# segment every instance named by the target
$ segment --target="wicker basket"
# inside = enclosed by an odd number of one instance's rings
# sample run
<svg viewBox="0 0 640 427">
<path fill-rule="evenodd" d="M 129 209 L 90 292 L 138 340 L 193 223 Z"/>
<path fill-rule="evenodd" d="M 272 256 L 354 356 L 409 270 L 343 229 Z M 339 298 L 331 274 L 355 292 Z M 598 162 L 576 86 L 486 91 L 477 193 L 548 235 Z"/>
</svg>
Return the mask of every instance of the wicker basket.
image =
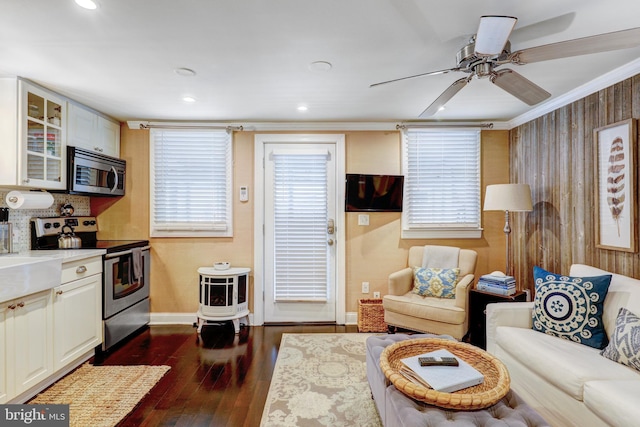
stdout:
<svg viewBox="0 0 640 427">
<path fill-rule="evenodd" d="M 387 332 L 387 326 L 384 320 L 384 311 L 382 303 L 382 299 L 360 299 L 358 306 L 358 332 Z"/>
<path fill-rule="evenodd" d="M 438 338 L 417 338 L 399 342 L 386 347 L 380 358 L 380 366 L 384 374 L 397 389 L 413 399 L 444 408 L 462 410 L 478 410 L 494 405 L 506 395 L 510 387 L 510 378 L 507 370 L 503 363 L 487 352 L 469 344 Z M 451 393 L 440 392 L 417 384 L 408 380 L 398 372 L 402 364 L 401 359 L 433 351 L 440 349 L 446 349 L 472 366 L 484 375 L 484 383 Z"/>
</svg>

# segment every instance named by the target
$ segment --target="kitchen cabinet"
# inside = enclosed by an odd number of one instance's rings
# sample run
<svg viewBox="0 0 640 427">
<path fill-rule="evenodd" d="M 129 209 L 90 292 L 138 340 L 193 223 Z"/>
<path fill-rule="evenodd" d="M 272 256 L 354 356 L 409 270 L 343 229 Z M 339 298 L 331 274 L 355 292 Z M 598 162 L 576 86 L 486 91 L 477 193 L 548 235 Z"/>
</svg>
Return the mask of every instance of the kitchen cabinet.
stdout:
<svg viewBox="0 0 640 427">
<path fill-rule="evenodd" d="M 63 264 L 61 285 L 53 289 L 54 359 L 54 368 L 56 372 L 93 349 L 102 342 L 102 257 L 97 257 Z"/>
<path fill-rule="evenodd" d="M 90 109 L 72 102 L 68 102 L 67 114 L 68 118 L 67 123 L 68 136 L 67 145 L 82 148 L 99 153 L 115 157 L 119 157 L 120 149 L 120 125 L 119 123 L 106 118 Z"/>
<path fill-rule="evenodd" d="M 68 372 L 93 356 L 95 347 L 102 343 L 102 255 L 91 255 L 84 257 L 76 256 L 67 261 L 63 261 L 60 275 L 52 285 L 61 284 L 15 298 L 0 303 L 0 403 L 23 403 Z"/>
<path fill-rule="evenodd" d="M 13 394 L 13 378 L 10 379 L 7 374 L 8 358 L 7 341 L 8 343 L 7 332 L 9 325 L 8 317 L 10 310 L 8 307 L 9 303 L 0 303 L 0 404 L 6 403 Z"/>
<path fill-rule="evenodd" d="M 61 96 L 21 79 L 3 77 L 0 81 L 0 109 L 3 113 L 0 117 L 0 149 L 3 155 L 0 161 L 0 185 L 59 190 L 66 190 L 66 102 Z"/>
<path fill-rule="evenodd" d="M 0 382 L 0 403 L 4 403 L 23 392 L 43 381 L 53 373 L 53 363 L 52 350 L 53 346 L 51 292 L 47 290 L 0 304 L 0 336 L 3 340 L 0 355 L 4 362 L 0 371 L 2 375 Z"/>
</svg>

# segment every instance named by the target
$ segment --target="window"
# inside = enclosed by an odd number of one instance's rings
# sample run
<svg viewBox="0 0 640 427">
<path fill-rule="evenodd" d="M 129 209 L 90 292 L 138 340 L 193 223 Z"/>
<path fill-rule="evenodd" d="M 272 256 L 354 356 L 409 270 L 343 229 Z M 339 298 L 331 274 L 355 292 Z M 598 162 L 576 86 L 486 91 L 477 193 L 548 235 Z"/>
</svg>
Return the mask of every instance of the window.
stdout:
<svg viewBox="0 0 640 427">
<path fill-rule="evenodd" d="M 151 129 L 150 172 L 151 237 L 225 237 L 232 236 L 232 177 L 231 134 L 223 130 L 203 130 Z"/>
<path fill-rule="evenodd" d="M 410 129 L 404 132 L 403 157 L 403 166 L 405 178 L 405 198 L 402 219 L 402 238 L 481 238 L 480 217 L 480 131 L 465 129 Z"/>
</svg>

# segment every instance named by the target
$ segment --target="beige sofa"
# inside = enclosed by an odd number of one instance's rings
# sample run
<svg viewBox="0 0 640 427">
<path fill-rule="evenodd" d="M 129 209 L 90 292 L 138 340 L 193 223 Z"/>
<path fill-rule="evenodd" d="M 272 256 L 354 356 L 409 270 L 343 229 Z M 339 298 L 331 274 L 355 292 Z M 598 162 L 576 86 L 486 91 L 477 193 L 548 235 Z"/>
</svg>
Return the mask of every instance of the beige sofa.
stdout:
<svg viewBox="0 0 640 427">
<path fill-rule="evenodd" d="M 598 349 L 538 332 L 532 329 L 532 312 L 533 302 L 492 303 L 487 306 L 487 350 L 502 360 L 510 372 L 512 389 L 553 426 L 625 426 L 640 425 L 640 406 L 637 401 L 640 394 L 640 372 L 601 356 Z M 640 281 L 626 276 L 614 274 L 605 300 L 603 318 L 607 335 L 611 336 L 620 306 L 625 308 L 640 315 Z M 612 274 L 586 265 L 574 264 L 570 270 L 569 276 L 584 277 Z"/>
<path fill-rule="evenodd" d="M 384 321 L 391 327 L 399 327 L 421 332 L 450 335 L 459 340 L 468 332 L 468 301 L 469 289 L 473 282 L 477 258 L 477 252 L 466 249 L 460 249 L 458 256 L 458 267 L 460 268 L 459 281 L 456 286 L 456 293 L 455 298 L 449 299 L 430 297 L 424 297 L 411 292 L 413 285 L 413 267 L 423 266 L 424 246 L 414 246 L 409 249 L 407 268 L 391 274 L 388 281 L 389 285 L 389 294 L 383 297 Z"/>
</svg>

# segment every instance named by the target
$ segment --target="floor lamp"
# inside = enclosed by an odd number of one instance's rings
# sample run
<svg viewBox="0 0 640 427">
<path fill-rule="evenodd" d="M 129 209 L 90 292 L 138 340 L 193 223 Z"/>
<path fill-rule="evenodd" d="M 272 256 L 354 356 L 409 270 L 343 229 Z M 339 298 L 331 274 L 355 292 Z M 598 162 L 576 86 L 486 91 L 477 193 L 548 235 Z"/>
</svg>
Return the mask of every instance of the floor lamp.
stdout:
<svg viewBox="0 0 640 427">
<path fill-rule="evenodd" d="M 531 191 L 528 184 L 498 184 L 494 185 L 488 185 L 486 188 L 483 211 L 505 211 L 505 224 L 503 230 L 505 234 L 506 244 L 506 262 L 505 275 L 512 276 L 510 257 L 510 235 L 511 231 L 509 213 L 512 212 L 523 212 L 532 211 Z"/>
</svg>

